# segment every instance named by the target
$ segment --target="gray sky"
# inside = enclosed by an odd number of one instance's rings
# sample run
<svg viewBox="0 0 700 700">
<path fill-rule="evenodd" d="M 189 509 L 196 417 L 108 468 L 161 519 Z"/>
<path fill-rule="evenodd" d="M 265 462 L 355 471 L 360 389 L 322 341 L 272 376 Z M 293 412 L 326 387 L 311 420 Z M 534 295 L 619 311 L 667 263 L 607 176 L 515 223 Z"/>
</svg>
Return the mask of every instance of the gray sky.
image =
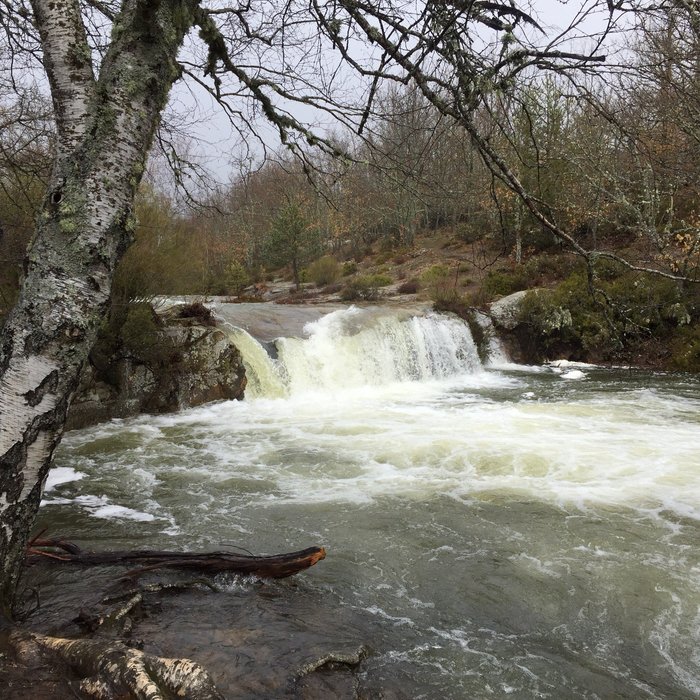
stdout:
<svg viewBox="0 0 700 700">
<path fill-rule="evenodd" d="M 260 160 L 264 152 L 263 143 L 273 152 L 279 147 L 279 139 L 275 129 L 262 118 L 255 120 L 256 131 L 260 137 L 260 142 L 250 137 L 246 143 L 231 125 L 221 109 L 201 87 L 188 80 L 179 82 L 172 90 L 168 114 L 177 116 L 180 129 L 188 134 L 186 148 L 191 158 L 199 163 L 221 182 L 225 182 L 239 171 L 235 161 Z M 598 0 L 537 0 L 529 5 L 519 4 L 522 8 L 531 13 L 544 29 L 547 40 L 553 40 L 566 30 L 572 41 L 559 47 L 563 49 L 590 48 L 594 42 L 589 38 L 603 31 L 608 16 L 606 5 Z M 331 117 L 301 105 L 289 107 L 293 115 L 302 122 L 314 125 L 323 133 L 334 127 Z M 360 95 L 365 88 L 357 76 L 347 68 L 337 86 L 354 89 Z M 322 59 L 334 67 L 339 61 L 338 53 L 329 49 Z M 538 42 L 542 41 L 543 35 L 531 28 L 528 32 Z"/>
</svg>

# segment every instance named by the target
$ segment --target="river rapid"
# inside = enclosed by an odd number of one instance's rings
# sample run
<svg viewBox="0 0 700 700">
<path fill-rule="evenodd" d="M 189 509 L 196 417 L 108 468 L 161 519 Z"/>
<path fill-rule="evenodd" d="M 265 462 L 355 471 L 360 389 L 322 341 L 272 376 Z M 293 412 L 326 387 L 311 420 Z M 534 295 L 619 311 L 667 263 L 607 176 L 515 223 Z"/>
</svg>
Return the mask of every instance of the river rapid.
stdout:
<svg viewBox="0 0 700 700">
<path fill-rule="evenodd" d="M 152 650 L 178 656 L 178 641 L 211 670 L 228 697 L 294 697 L 289 679 L 300 666 L 327 653 L 365 649 L 355 679 L 367 698 L 700 698 L 700 381 L 695 377 L 589 367 L 522 367 L 481 362 L 467 326 L 455 318 L 349 309 L 335 311 L 306 325 L 303 335 L 265 346 L 243 331 L 231 329 L 244 349 L 251 384 L 245 401 L 218 403 L 168 416 L 144 416 L 68 433 L 57 455 L 40 516 L 42 524 L 88 547 L 211 550 L 237 545 L 264 554 L 324 544 L 328 559 L 293 579 L 271 583 L 223 577 L 216 582 L 222 592 L 174 597 L 159 620 L 142 623 L 141 631 L 161 634 Z M 56 573 L 38 573 L 45 589 L 77 581 L 82 574 Z"/>
</svg>

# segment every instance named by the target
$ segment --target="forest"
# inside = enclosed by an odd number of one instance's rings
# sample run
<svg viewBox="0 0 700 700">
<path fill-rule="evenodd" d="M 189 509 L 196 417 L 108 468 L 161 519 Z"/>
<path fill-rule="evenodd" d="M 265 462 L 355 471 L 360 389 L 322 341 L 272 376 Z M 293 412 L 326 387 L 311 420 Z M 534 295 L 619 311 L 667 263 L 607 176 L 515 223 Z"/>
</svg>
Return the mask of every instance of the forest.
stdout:
<svg viewBox="0 0 700 700">
<path fill-rule="evenodd" d="M 405 282 L 405 292 L 420 291 L 441 305 L 478 307 L 519 289 L 553 287 L 553 295 L 528 300 L 528 324 L 541 339 L 532 354 L 539 360 L 561 353 L 577 360 L 620 360 L 689 371 L 700 369 L 699 300 L 700 231 L 698 154 L 700 134 L 697 29 L 693 17 L 671 2 L 616 29 L 612 54 L 603 65 L 575 73 L 520 73 L 516 82 L 490 91 L 474 111 L 480 132 L 510 168 L 530 200 L 481 156 L 472 136 L 428 100 L 417 87 L 391 84 L 379 90 L 362 136 L 336 128 L 329 137 L 340 156 L 310 152 L 302 158 L 284 149 L 260 154 L 241 175 L 232 169 L 228 184 L 219 184 L 176 146 L 190 143 L 177 133 L 153 153 L 151 171 L 138 196 L 136 241 L 118 270 L 113 300 L 115 324 L 124 320 L 129 302 L 169 294 L 244 296 L 244 289 L 281 275 L 354 300 L 379 296 L 382 284 Z M 9 312 L 17 292 L 25 252 L 50 171 L 53 134 L 50 105 L 37 90 L 16 96 L 8 83 L 2 97 L 2 161 L 0 314 Z M 424 238 L 446 248 L 445 259 L 401 269 L 406 253 L 424 248 Z M 549 329 L 547 317 L 556 308 L 568 308 L 573 320 L 563 328 Z"/>
</svg>

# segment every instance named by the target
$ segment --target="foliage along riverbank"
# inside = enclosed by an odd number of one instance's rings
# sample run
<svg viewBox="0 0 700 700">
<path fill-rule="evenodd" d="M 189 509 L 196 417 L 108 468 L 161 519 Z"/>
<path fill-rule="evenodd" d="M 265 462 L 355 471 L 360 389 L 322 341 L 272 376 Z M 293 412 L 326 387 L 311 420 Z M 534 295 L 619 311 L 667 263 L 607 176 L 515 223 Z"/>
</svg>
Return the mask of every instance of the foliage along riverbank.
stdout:
<svg viewBox="0 0 700 700">
<path fill-rule="evenodd" d="M 520 264 L 490 240 L 465 241 L 458 231 L 447 228 L 418 235 L 414 246 L 387 251 L 369 247 L 361 257 L 341 263 L 329 255 L 315 261 L 302 274 L 302 290 L 274 296 L 275 300 L 312 303 L 322 300 L 368 301 L 414 299 L 432 301 L 438 310 L 455 312 L 466 318 L 471 308 L 488 312 L 491 304 L 518 291 L 525 291 L 512 323 L 502 330 L 515 360 L 535 364 L 546 360 L 561 359 L 607 364 L 621 364 L 673 371 L 700 372 L 700 286 L 630 270 L 615 261 L 600 259 L 590 273 L 581 259 L 552 244 L 541 250 L 528 250 Z M 632 246 L 627 252 L 629 258 L 641 262 L 647 250 Z M 247 291 L 264 295 L 269 288 L 264 281 Z"/>
<path fill-rule="evenodd" d="M 559 358 L 594 363 L 622 364 L 672 371 L 700 372 L 700 286 L 633 271 L 613 261 L 600 258 L 591 277 L 583 260 L 552 243 L 525 251 L 519 264 L 501 243 L 485 236 L 475 241 L 459 227 L 420 231 L 412 246 L 387 247 L 375 242 L 359 252 L 317 257 L 299 271 L 300 284 L 297 290 L 291 266 L 260 272 L 255 278 L 245 272 L 237 280 L 222 278 L 218 288 L 232 300 L 312 304 L 324 302 L 375 303 L 390 301 L 398 303 L 432 302 L 438 310 L 455 312 L 466 318 L 471 308 L 488 312 L 491 303 L 519 291 L 529 291 L 519 305 L 516 323 L 500 330 L 514 359 L 530 364 Z M 165 338 L 148 304 L 130 299 L 147 297 L 159 290 L 175 292 L 178 274 L 166 285 L 151 287 L 146 282 L 147 270 L 142 269 L 145 240 L 139 239 L 119 271 L 112 309 L 90 361 L 114 388 L 124 383 L 159 384 L 151 368 L 179 367 L 183 354 L 173 350 L 174 338 Z M 141 358 L 135 363 L 149 376 L 126 375 L 124 362 L 115 362 L 117 356 Z M 642 264 L 649 251 L 639 244 L 627 247 L 626 258 Z M 207 285 L 183 281 L 182 291 L 206 294 Z M 160 410 L 155 401 L 143 400 L 140 410 Z M 167 264 L 167 251 L 161 251 L 165 259 L 151 262 L 154 269 Z M 108 390 L 100 400 L 113 401 L 115 397 Z M 211 398 L 232 397 L 229 390 Z"/>
</svg>

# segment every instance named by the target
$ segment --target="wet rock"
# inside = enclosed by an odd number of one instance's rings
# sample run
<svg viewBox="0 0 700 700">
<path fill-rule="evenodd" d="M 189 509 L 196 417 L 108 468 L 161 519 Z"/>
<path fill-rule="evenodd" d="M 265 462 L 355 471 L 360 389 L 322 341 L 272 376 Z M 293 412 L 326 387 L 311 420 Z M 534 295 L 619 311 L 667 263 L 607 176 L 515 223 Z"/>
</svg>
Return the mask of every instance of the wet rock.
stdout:
<svg viewBox="0 0 700 700">
<path fill-rule="evenodd" d="M 364 645 L 360 645 L 352 650 L 331 651 L 326 653 L 303 664 L 298 673 L 299 677 L 301 677 L 323 669 L 327 670 L 342 666 L 354 668 L 358 666 L 367 655 L 368 651 Z"/>
<path fill-rule="evenodd" d="M 354 674 L 345 668 L 337 670 L 322 670 L 306 676 L 296 684 L 297 697 L 303 700 L 320 700 L 326 698 L 333 698 L 337 700 L 359 700 L 360 696 L 357 680 Z"/>
<path fill-rule="evenodd" d="M 356 700 L 360 697 L 358 680 L 353 672 L 367 655 L 368 651 L 364 645 L 360 645 L 353 649 L 328 652 L 303 664 L 299 670 L 296 686 L 299 697 L 309 700 L 330 697 L 341 699 Z"/>
<path fill-rule="evenodd" d="M 543 293 L 547 290 L 532 289 L 519 291 L 502 298 L 490 305 L 488 315 L 492 322 L 505 355 L 512 362 L 529 364 L 539 362 L 536 349 L 537 344 L 534 340 L 531 328 L 522 322 L 522 303 L 529 292 Z"/>
<path fill-rule="evenodd" d="M 113 356 L 108 362 L 109 372 L 89 364 L 84 372 L 75 398 L 68 414 L 67 429 L 84 427 L 115 418 L 129 417 L 143 412 L 162 413 L 172 412 L 217 400 L 242 398 L 246 383 L 245 371 L 239 351 L 220 328 L 199 325 L 190 321 L 171 320 L 161 331 L 159 341 L 163 349 L 155 362 L 151 351 L 150 355 Z"/>
<path fill-rule="evenodd" d="M 143 405 L 145 410 L 155 412 L 171 412 L 217 400 L 242 398 L 246 383 L 245 372 L 239 351 L 221 329 L 195 325 L 167 326 L 164 332 L 174 348 L 173 361 L 155 375 L 155 385 L 149 384 L 147 377 L 143 377 L 142 387 L 149 393 Z"/>
</svg>

